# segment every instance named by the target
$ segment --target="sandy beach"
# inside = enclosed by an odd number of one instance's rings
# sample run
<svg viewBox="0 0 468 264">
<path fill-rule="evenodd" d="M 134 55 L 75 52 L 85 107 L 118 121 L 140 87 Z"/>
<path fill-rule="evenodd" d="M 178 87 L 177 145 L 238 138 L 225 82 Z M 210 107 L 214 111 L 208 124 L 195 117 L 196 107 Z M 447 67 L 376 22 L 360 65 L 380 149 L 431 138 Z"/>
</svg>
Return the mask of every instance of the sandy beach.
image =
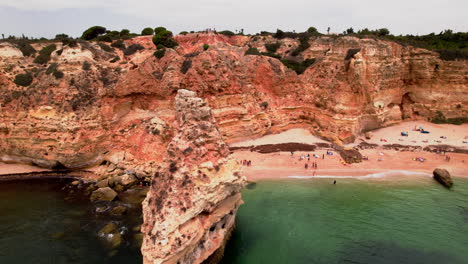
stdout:
<svg viewBox="0 0 468 264">
<path fill-rule="evenodd" d="M 262 179 L 274 179 L 295 176 L 363 176 L 375 174 L 383 175 L 388 174 L 426 175 L 430 176 L 436 167 L 447 169 L 454 177 L 468 177 L 468 155 L 459 153 L 436 153 L 419 150 L 413 151 L 400 151 L 383 149 L 382 145 L 395 144 L 418 146 L 437 145 L 450 145 L 462 149 L 466 149 L 468 144 L 462 143 L 468 135 L 468 125 L 457 126 L 453 125 L 441 125 L 424 122 L 406 122 L 399 125 L 380 129 L 372 132 L 372 138 L 368 140 L 361 136 L 354 144 L 347 145 L 349 147 L 354 146 L 361 142 L 380 145 L 376 148 L 360 150 L 361 154 L 369 158 L 360 163 L 344 164 L 339 154 L 331 150 L 321 149 L 314 152 L 295 152 L 293 156 L 288 152 L 282 152 L 263 154 L 246 150 L 236 150 L 233 155 L 238 161 L 251 160 L 252 166 L 243 166 L 243 172 L 249 181 L 254 181 Z M 324 141 L 316 138 L 306 130 L 296 129 L 292 131 L 287 131 L 279 134 L 266 136 L 262 138 L 237 143 L 230 146 L 244 146 L 264 144 L 275 144 L 293 142 L 299 142 L 309 144 L 320 143 Z M 421 126 L 432 133 L 422 134 L 408 129 Z M 401 131 L 409 132 L 409 137 L 400 136 Z M 312 168 L 312 162 L 317 162 L 317 169 Z M 332 155 L 327 155 L 326 151 L 331 151 Z M 307 153 L 311 155 L 310 161 L 307 157 Z M 448 139 L 440 139 L 441 135 Z M 307 163 L 309 168 L 304 168 Z M 313 154 L 318 155 L 316 159 Z"/>
<path fill-rule="evenodd" d="M 4 163 L 0 162 L 0 175 L 10 174 L 21 173 L 29 173 L 36 172 L 49 171 L 48 169 L 42 168 L 35 166 L 23 164 L 16 164 Z"/>
</svg>

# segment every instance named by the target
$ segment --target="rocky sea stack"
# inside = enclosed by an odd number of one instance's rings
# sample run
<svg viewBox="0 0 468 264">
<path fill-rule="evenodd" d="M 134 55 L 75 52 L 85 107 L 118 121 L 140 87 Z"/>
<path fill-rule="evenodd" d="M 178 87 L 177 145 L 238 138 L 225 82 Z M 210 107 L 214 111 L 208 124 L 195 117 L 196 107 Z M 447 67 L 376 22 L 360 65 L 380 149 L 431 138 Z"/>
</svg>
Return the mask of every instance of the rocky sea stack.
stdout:
<svg viewBox="0 0 468 264">
<path fill-rule="evenodd" d="M 453 182 L 450 174 L 446 169 L 436 168 L 433 172 L 433 178 L 438 182 L 447 188 L 451 188 L 453 186 Z"/>
<path fill-rule="evenodd" d="M 200 263 L 204 261 L 220 248 L 224 246 L 225 241 L 234 227 L 236 211 L 242 203 L 240 191 L 245 184 L 245 179 L 240 175 L 238 162 L 231 158 L 229 149 L 222 139 L 211 112 L 205 101 L 197 97 L 195 93 L 187 90 L 179 90 L 175 99 L 176 107 L 176 134 L 168 145 L 166 157 L 153 179 L 151 187 L 143 204 L 144 223 L 141 230 L 145 234 L 142 249 L 144 263 Z"/>
</svg>

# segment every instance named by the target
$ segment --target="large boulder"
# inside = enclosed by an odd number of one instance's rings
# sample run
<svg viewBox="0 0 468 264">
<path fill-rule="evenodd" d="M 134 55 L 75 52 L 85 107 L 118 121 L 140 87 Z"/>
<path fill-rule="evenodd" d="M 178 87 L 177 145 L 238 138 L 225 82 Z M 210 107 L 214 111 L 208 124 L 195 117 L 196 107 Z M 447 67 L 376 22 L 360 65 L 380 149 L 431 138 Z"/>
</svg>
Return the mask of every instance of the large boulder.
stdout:
<svg viewBox="0 0 468 264">
<path fill-rule="evenodd" d="M 90 200 L 93 201 L 110 201 L 114 200 L 117 195 L 117 193 L 112 189 L 108 187 L 103 187 L 105 188 L 100 188 L 95 191 L 91 194 Z"/>
<path fill-rule="evenodd" d="M 433 178 L 438 182 L 444 186 L 448 188 L 450 188 L 453 186 L 453 182 L 450 174 L 446 169 L 436 168 L 433 172 Z"/>
</svg>

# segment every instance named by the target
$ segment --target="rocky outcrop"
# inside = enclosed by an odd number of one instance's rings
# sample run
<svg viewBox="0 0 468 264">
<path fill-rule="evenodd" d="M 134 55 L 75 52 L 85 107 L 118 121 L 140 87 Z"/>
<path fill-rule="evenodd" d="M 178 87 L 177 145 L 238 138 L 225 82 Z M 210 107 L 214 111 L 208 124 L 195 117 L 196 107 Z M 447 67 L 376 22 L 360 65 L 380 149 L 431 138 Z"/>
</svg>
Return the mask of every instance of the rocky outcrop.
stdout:
<svg viewBox="0 0 468 264">
<path fill-rule="evenodd" d="M 158 59 L 152 55 L 155 49 L 150 37 L 144 36 L 125 41 L 129 45 L 137 42 L 146 48 L 127 57 L 118 48 L 111 52 L 104 51 L 95 43 L 80 42 L 74 49 L 56 42 L 57 49 L 48 65 L 35 65 L 30 57 L 0 56 L 0 155 L 0 160 L 31 163 L 50 168 L 80 168 L 102 165 L 97 174 L 122 176 L 129 168 L 139 178 L 153 176 L 157 162 L 161 161 L 165 147 L 174 132 L 172 124 L 175 117 L 174 96 L 177 90 L 182 88 L 194 91 L 209 103 L 224 140 L 228 143 L 297 127 L 304 128 L 337 144 L 351 142 L 357 134 L 408 119 L 429 119 L 441 113 L 447 118 L 467 116 L 468 92 L 467 61 L 443 61 L 436 53 L 387 41 L 349 37 L 320 37 L 310 40 L 310 47 L 299 55 L 299 59 L 315 58 L 316 62 L 300 75 L 286 67 L 277 59 L 265 56 L 243 55 L 249 45 L 265 52 L 265 43 L 280 42 L 277 54 L 288 58 L 289 51 L 298 45 L 298 41 L 293 39 L 276 40 L 271 37 L 227 36 L 201 33 L 175 37 L 181 44 L 175 50 L 167 49 L 165 57 Z M 13 82 L 16 75 L 27 71 L 34 73 L 34 80 L 29 87 L 16 86 Z M 56 78 L 48 70 L 52 63 L 64 74 L 63 78 Z M 14 46 L 6 43 L 1 49 L 7 55 Z M 209 50 L 203 51 L 204 42 L 210 45 Z M 349 50 L 357 51 L 349 57 Z M 90 67 L 82 67 L 85 60 Z"/>
<path fill-rule="evenodd" d="M 114 200 L 117 195 L 117 193 L 112 189 L 108 187 L 103 187 L 105 188 L 100 188 L 96 190 L 91 194 L 90 199 L 92 201 L 110 201 Z"/>
<path fill-rule="evenodd" d="M 245 180 L 239 173 L 239 164 L 230 157 L 228 146 L 223 142 L 210 109 L 204 100 L 196 97 L 194 92 L 186 90 L 179 90 L 175 100 L 176 106 L 176 126 L 177 132 L 169 144 L 167 150 L 167 155 L 154 178 L 149 192 L 143 204 L 144 223 L 141 230 L 145 235 L 142 248 L 144 263 L 201 263 L 223 245 L 226 236 L 234 226 L 235 216 L 238 208 L 242 203 L 240 191 L 243 187 Z"/>
<path fill-rule="evenodd" d="M 453 186 L 453 182 L 450 174 L 446 169 L 438 168 L 436 168 L 433 172 L 433 178 L 438 182 L 445 187 L 450 188 Z"/>
</svg>

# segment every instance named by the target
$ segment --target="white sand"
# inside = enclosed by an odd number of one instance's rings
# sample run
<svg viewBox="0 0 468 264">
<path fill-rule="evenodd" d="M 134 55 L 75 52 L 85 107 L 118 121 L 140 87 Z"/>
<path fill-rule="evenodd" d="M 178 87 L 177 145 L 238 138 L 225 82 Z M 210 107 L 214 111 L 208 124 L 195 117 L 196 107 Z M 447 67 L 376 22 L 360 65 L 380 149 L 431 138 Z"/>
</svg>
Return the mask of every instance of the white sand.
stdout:
<svg viewBox="0 0 468 264">
<path fill-rule="evenodd" d="M 303 143 L 307 144 L 322 143 L 330 143 L 312 135 L 308 130 L 304 129 L 291 129 L 281 133 L 268 135 L 255 139 L 243 141 L 230 144 L 231 147 L 244 147 L 262 145 L 269 144 L 292 143 Z"/>
<path fill-rule="evenodd" d="M 468 144 L 462 142 L 468 142 L 468 124 L 459 125 L 443 124 L 435 124 L 423 121 L 410 121 L 408 122 L 404 122 L 390 127 L 378 129 L 370 132 L 372 134 L 372 138 L 368 140 L 364 138 L 364 136 L 359 137 L 354 144 L 350 144 L 350 146 L 358 144 L 362 141 L 373 144 L 383 145 L 388 144 L 415 145 L 413 146 L 442 145 L 449 145 L 466 149 L 468 149 Z M 413 130 L 415 126 L 419 128 L 420 126 L 431 133 L 425 134 Z M 401 132 L 408 132 L 409 137 L 401 136 Z M 448 137 L 446 139 L 439 138 L 442 136 Z M 387 140 L 387 142 L 381 141 L 381 139 Z"/>
</svg>

